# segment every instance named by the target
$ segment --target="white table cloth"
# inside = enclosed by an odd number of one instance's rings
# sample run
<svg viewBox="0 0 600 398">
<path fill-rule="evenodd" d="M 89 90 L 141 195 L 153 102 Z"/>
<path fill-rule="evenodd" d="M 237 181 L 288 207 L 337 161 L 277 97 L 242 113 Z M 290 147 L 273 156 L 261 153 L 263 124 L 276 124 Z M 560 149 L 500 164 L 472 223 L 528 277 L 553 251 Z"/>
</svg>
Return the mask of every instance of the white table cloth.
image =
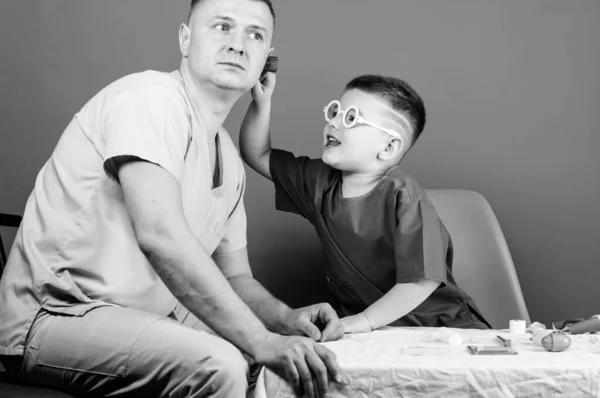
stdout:
<svg viewBox="0 0 600 398">
<path fill-rule="evenodd" d="M 473 396 L 482 397 L 600 397 L 600 343 L 593 342 L 597 335 L 572 335 L 572 346 L 563 352 L 548 352 L 531 340 L 530 335 L 510 335 L 507 330 L 479 330 L 449 329 L 460 334 L 464 343 L 454 348 L 447 344 L 433 341 L 433 334 L 441 329 L 433 328 L 386 328 L 369 333 L 346 335 L 340 340 L 323 344 L 336 353 L 339 365 L 351 383 L 345 386 L 340 386 L 330 382 L 330 397 L 412 397 L 416 396 L 437 397 Z M 262 370 L 255 391 L 255 398 L 295 397 L 288 383 L 267 368 Z M 519 355 L 472 355 L 467 351 L 466 345 L 501 345 L 496 339 L 497 334 L 509 338 Z"/>
</svg>

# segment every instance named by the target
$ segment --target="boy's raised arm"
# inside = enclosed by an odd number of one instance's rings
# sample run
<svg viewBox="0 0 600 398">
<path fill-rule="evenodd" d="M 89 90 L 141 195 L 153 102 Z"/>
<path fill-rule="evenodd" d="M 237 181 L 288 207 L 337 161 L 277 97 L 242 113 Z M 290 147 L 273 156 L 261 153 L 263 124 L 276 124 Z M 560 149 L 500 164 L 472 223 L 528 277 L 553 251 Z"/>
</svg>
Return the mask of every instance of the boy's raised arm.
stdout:
<svg viewBox="0 0 600 398">
<path fill-rule="evenodd" d="M 241 126 L 239 139 L 241 156 L 244 161 L 256 171 L 265 177 L 272 180 L 269 166 L 271 147 L 270 133 L 269 129 L 270 125 L 271 101 L 272 94 L 275 86 L 276 78 L 274 73 L 269 72 L 264 80 L 258 82 L 251 91 L 253 100 L 249 106 Z"/>
</svg>

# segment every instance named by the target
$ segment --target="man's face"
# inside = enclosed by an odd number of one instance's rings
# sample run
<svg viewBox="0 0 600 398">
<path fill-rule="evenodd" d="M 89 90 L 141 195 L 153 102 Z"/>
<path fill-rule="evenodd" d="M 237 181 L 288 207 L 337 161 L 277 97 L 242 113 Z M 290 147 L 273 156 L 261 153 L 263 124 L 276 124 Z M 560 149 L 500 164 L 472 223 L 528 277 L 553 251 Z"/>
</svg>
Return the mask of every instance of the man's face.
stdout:
<svg viewBox="0 0 600 398">
<path fill-rule="evenodd" d="M 339 170 L 357 173 L 364 173 L 375 170 L 378 166 L 378 154 L 385 149 L 392 139 L 396 139 L 381 130 L 368 125 L 359 123 L 349 128 L 344 127 L 342 119 L 345 115 L 343 111 L 352 106 L 356 107 L 361 117 L 384 128 L 398 131 L 402 137 L 403 142 L 408 143 L 410 138 L 402 128 L 402 124 L 398 122 L 398 118 L 394 117 L 395 112 L 386 101 L 373 94 L 367 93 L 360 90 L 353 89 L 344 93 L 340 100 L 340 112 L 325 125 L 323 133 L 324 144 L 322 159 L 325 163 Z"/>
<path fill-rule="evenodd" d="M 262 2 L 253 0 L 203 0 L 196 7 L 189 20 L 189 30 L 184 27 L 180 31 L 180 43 L 183 55 L 188 63 L 192 78 L 199 83 L 208 81 L 221 88 L 247 91 L 255 85 L 261 73 L 267 57 L 272 50 L 270 46 L 274 28 L 272 16 L 267 5 Z"/>
</svg>

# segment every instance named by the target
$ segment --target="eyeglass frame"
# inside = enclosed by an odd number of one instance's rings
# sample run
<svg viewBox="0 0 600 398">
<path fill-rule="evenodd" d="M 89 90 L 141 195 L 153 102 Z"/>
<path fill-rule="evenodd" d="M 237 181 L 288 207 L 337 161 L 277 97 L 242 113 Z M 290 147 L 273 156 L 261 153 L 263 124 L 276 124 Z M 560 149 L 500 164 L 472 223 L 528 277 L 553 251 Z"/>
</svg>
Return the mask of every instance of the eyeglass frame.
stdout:
<svg viewBox="0 0 600 398">
<path fill-rule="evenodd" d="M 355 105 L 352 105 L 347 108 L 343 110 L 341 104 L 339 100 L 331 100 L 323 109 L 325 119 L 328 123 L 336 117 L 341 114 L 342 116 L 342 125 L 346 128 L 351 128 L 359 124 L 364 124 L 380 130 L 393 137 L 399 139 L 402 143 L 404 142 L 403 138 L 400 133 L 394 130 L 385 128 L 383 127 L 368 121 L 363 117 L 360 114 L 359 108 Z M 327 111 L 334 104 L 338 104 L 339 111 L 334 118 L 328 118 Z M 345 117 L 347 112 L 352 109 L 354 109 L 356 113 L 356 118 L 351 123 L 346 123 Z M 408 121 L 401 115 L 404 120 L 408 126 Z"/>
</svg>

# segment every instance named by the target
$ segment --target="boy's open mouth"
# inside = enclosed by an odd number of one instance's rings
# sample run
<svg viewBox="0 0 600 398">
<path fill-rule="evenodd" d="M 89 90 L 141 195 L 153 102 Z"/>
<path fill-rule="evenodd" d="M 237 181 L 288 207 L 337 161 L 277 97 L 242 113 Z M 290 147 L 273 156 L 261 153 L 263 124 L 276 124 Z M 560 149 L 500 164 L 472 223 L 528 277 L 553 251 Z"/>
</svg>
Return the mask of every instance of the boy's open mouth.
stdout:
<svg viewBox="0 0 600 398">
<path fill-rule="evenodd" d="M 341 142 L 334 137 L 330 135 L 327 135 L 327 141 L 325 146 L 329 147 L 330 146 L 336 146 L 341 145 Z"/>
</svg>

